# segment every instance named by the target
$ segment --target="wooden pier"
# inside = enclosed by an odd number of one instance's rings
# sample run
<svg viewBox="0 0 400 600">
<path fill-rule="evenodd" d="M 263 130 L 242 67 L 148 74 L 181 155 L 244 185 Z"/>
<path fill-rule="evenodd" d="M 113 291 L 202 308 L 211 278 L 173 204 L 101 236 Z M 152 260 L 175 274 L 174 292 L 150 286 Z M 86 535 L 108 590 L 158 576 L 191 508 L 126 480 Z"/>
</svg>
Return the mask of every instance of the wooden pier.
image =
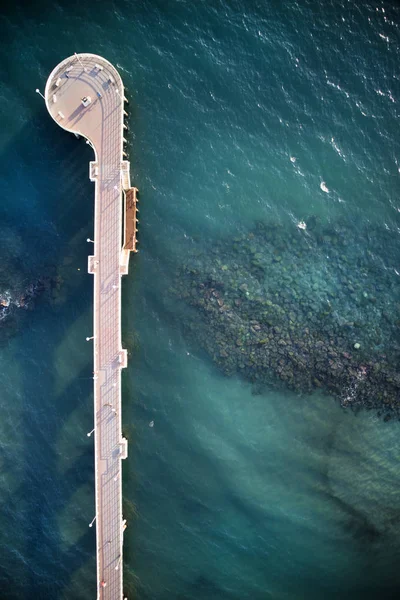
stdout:
<svg viewBox="0 0 400 600">
<path fill-rule="evenodd" d="M 122 461 L 128 454 L 127 440 L 122 437 L 121 406 L 121 369 L 127 366 L 127 352 L 121 347 L 121 276 L 128 273 L 130 251 L 136 252 L 137 219 L 136 215 L 137 189 L 131 187 L 129 162 L 124 159 L 124 87 L 119 73 L 106 59 L 92 54 L 78 54 L 65 59 L 53 70 L 48 79 L 44 95 L 47 108 L 53 119 L 65 130 L 86 138 L 94 150 L 95 160 L 89 164 L 89 176 L 95 187 L 94 252 L 88 259 L 88 272 L 94 275 L 93 323 L 94 383 L 95 506 L 97 577 L 97 600 L 123 600 L 123 534 L 127 524 L 122 515 Z"/>
</svg>

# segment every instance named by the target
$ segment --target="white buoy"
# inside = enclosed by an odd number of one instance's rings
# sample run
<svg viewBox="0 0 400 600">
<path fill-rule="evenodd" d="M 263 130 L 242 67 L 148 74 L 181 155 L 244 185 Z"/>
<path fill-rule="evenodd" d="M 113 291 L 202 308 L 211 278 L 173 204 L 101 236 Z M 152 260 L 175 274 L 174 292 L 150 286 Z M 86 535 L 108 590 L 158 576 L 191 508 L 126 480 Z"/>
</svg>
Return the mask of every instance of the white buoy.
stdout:
<svg viewBox="0 0 400 600">
<path fill-rule="evenodd" d="M 322 181 L 320 185 L 321 190 L 325 192 L 325 193 L 329 193 L 329 190 L 324 181 Z"/>
</svg>

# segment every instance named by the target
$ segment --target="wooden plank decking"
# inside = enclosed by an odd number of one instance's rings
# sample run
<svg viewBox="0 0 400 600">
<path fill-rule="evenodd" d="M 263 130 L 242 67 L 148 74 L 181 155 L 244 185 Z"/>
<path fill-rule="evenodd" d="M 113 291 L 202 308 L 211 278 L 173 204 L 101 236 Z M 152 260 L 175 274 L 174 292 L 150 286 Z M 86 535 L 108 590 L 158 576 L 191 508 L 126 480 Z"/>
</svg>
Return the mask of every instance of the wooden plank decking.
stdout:
<svg viewBox="0 0 400 600">
<path fill-rule="evenodd" d="M 82 54 L 65 59 L 51 73 L 46 84 L 45 95 L 46 106 L 53 119 L 63 128 L 86 138 L 94 149 L 96 159 L 91 163 L 89 174 L 95 186 L 94 252 L 88 261 L 88 269 L 94 278 L 93 323 L 95 480 L 97 583 L 97 598 L 103 600 L 123 600 L 123 534 L 126 524 L 122 514 L 122 471 L 121 460 L 128 456 L 127 442 L 122 436 L 121 407 L 121 369 L 127 366 L 127 354 L 121 345 L 121 275 L 128 273 L 129 251 L 122 249 L 122 191 L 130 185 L 129 162 L 123 159 L 124 89 L 120 74 L 107 60 L 93 54 Z M 136 250 L 136 192 L 134 187 L 126 194 L 129 213 L 125 221 L 127 225 L 126 240 L 130 250 Z"/>
</svg>

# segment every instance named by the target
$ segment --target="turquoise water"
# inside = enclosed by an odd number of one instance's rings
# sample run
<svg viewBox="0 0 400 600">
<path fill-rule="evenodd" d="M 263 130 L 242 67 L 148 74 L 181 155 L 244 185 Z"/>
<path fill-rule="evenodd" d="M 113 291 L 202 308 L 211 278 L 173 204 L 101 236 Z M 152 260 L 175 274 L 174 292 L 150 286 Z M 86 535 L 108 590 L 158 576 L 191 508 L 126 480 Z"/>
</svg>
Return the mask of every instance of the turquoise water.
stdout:
<svg viewBox="0 0 400 600">
<path fill-rule="evenodd" d="M 321 2 L 128 1 L 122 2 L 14 3 L 0 12 L 1 91 L 0 174 L 3 266 L 0 281 L 4 287 L 15 277 L 27 282 L 54 268 L 63 280 L 59 293 L 38 300 L 33 311 L 20 310 L 1 346 L 0 497 L 0 598 L 7 600 L 37 598 L 88 599 L 96 596 L 94 531 L 87 527 L 94 514 L 93 447 L 86 434 L 92 427 L 92 356 L 84 337 L 92 331 L 92 281 L 87 272 L 87 237 L 93 235 L 93 188 L 88 179 L 89 147 L 59 129 L 48 116 L 35 87 L 43 89 L 48 74 L 57 63 L 75 51 L 100 53 L 119 68 L 130 98 L 129 147 L 133 182 L 140 188 L 140 250 L 123 282 L 124 340 L 131 353 L 129 367 L 124 376 L 124 430 L 130 441 L 129 459 L 124 465 L 125 514 L 127 518 L 124 574 L 128 597 L 146 600 L 283 599 L 379 599 L 396 597 L 399 584 L 400 530 L 398 420 L 385 423 L 373 412 L 343 410 L 337 401 L 320 392 L 300 395 L 281 389 L 254 394 L 251 384 L 237 374 L 225 377 L 194 337 L 187 337 L 183 313 L 168 291 L 194 242 L 203 252 L 252 228 L 257 220 L 292 231 L 299 222 L 313 216 L 334 229 L 342 219 L 356 231 L 371 228 L 390 236 L 391 261 L 397 258 L 399 227 L 398 57 L 400 12 L 395 2 Z M 368 253 L 369 240 L 356 237 L 355 253 Z M 399 302 L 395 271 L 390 282 L 393 307 Z"/>
</svg>

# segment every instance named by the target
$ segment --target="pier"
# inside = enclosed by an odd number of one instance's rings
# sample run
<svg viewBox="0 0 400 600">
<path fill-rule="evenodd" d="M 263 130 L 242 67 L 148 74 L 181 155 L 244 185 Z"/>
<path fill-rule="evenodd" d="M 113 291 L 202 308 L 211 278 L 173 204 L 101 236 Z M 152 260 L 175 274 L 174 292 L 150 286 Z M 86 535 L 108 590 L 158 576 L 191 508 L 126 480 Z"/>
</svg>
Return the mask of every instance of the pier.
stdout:
<svg viewBox="0 0 400 600">
<path fill-rule="evenodd" d="M 44 96 L 48 111 L 57 124 L 68 132 L 84 137 L 94 150 L 95 160 L 89 163 L 89 175 L 95 189 L 93 254 L 88 257 L 88 271 L 94 277 L 93 320 L 93 334 L 87 338 L 93 345 L 94 429 L 87 436 L 94 436 L 95 462 L 95 518 L 91 523 L 96 526 L 97 600 L 123 600 L 123 537 L 126 524 L 122 512 L 122 461 L 128 455 L 128 442 L 122 435 L 121 406 L 121 370 L 127 366 L 127 351 L 121 347 L 121 277 L 128 273 L 130 252 L 137 252 L 137 188 L 131 188 L 129 163 L 124 157 L 124 127 L 125 105 L 124 86 L 118 71 L 104 58 L 91 54 L 75 54 L 57 65 L 47 80 Z"/>
</svg>

